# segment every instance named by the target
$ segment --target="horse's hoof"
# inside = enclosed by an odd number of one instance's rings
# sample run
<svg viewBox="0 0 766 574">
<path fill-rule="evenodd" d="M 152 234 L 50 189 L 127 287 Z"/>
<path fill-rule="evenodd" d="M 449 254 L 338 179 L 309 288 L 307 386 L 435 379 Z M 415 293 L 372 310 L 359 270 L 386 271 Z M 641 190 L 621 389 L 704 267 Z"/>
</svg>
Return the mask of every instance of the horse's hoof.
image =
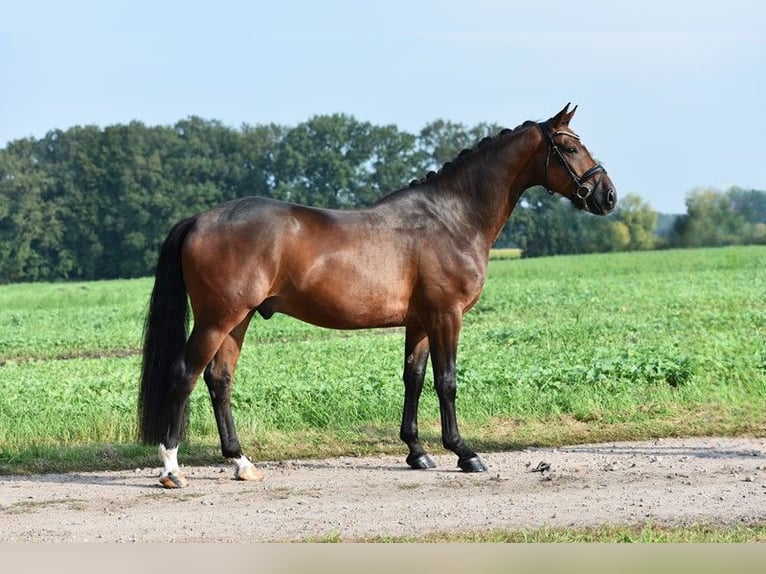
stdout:
<svg viewBox="0 0 766 574">
<path fill-rule="evenodd" d="M 235 473 L 235 479 L 245 481 L 258 481 L 263 480 L 264 474 L 254 466 L 249 466 L 242 469 L 238 469 Z"/>
<path fill-rule="evenodd" d="M 459 460 L 458 465 L 463 472 L 475 473 L 482 472 L 486 472 L 487 468 L 478 456 L 475 456 L 465 460 Z"/>
<path fill-rule="evenodd" d="M 164 488 L 168 489 L 172 489 L 183 488 L 187 486 L 188 482 L 182 474 L 169 473 L 160 477 L 159 481 Z"/>
<path fill-rule="evenodd" d="M 409 455 L 406 460 L 407 463 L 412 469 L 421 470 L 437 467 L 435 463 L 428 454 L 424 453 L 415 456 Z"/>
</svg>

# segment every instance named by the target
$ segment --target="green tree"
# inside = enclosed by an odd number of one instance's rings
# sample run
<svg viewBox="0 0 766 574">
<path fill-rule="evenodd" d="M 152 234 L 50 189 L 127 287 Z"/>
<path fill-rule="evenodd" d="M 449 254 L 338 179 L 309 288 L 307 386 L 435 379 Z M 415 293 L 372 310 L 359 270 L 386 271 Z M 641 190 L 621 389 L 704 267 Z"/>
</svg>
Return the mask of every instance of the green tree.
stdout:
<svg viewBox="0 0 766 574">
<path fill-rule="evenodd" d="M 45 171 L 39 155 L 39 146 L 32 139 L 18 140 L 0 152 L 0 281 L 7 282 L 49 280 L 68 272 L 70 263 L 65 257 L 62 261 L 59 246 L 65 231 L 58 221 L 56 206 L 46 205 L 46 195 L 53 181 Z"/>
<path fill-rule="evenodd" d="M 578 234 L 574 226 L 574 211 L 567 201 L 557 195 L 551 195 L 542 187 L 535 187 L 526 191 L 517 205 L 495 245 L 502 246 L 512 246 L 521 248 L 523 257 L 531 257 L 578 252 Z"/>
<path fill-rule="evenodd" d="M 437 170 L 445 163 L 452 160 L 464 149 L 470 148 L 477 144 L 482 138 L 497 135 L 502 129 L 496 124 L 480 123 L 469 129 L 463 124 L 441 119 L 438 119 L 424 126 L 417 135 L 417 142 L 421 161 L 423 161 L 422 168 L 423 173 L 429 170 Z"/>
<path fill-rule="evenodd" d="M 415 175 L 420 156 L 415 148 L 415 139 L 412 135 L 401 132 L 394 126 L 377 127 L 367 122 L 360 122 L 348 115 L 336 114 L 328 116 L 317 116 L 286 131 L 276 147 L 273 169 L 273 195 L 280 199 L 330 208 L 347 208 L 371 204 L 384 195 L 405 185 Z"/>
<path fill-rule="evenodd" d="M 415 136 L 406 132 L 401 131 L 393 125 L 378 127 L 373 125 L 366 135 L 370 152 L 369 157 L 359 166 L 360 188 L 357 192 L 356 201 L 359 206 L 371 204 L 388 194 L 407 185 L 410 181 L 422 175 L 422 166 L 424 162 L 424 156 L 422 151 L 417 149 Z"/>
<path fill-rule="evenodd" d="M 535 257 L 549 255 L 615 251 L 624 249 L 628 246 L 630 239 L 628 226 L 614 216 L 598 217 L 576 209 L 570 201 L 558 195 L 551 195 L 542 187 L 535 187 L 525 192 L 497 241 L 496 245 L 522 248 L 522 257 Z"/>
<path fill-rule="evenodd" d="M 687 213 L 676 220 L 671 238 L 671 245 L 685 247 L 720 246 L 738 244 L 743 243 L 747 234 L 748 222 L 742 214 L 732 209 L 731 201 L 716 188 L 699 188 L 690 192 L 686 199 Z"/>
<path fill-rule="evenodd" d="M 736 212 L 741 214 L 749 223 L 756 224 L 766 224 L 766 192 L 753 189 L 746 190 L 735 186 L 728 188 L 725 194 L 730 203 L 731 209 Z"/>
<path fill-rule="evenodd" d="M 657 222 L 658 214 L 651 206 L 636 195 L 628 194 L 618 202 L 616 213 L 616 220 L 624 225 L 628 234 L 628 241 L 619 249 L 636 250 L 647 250 L 655 247 L 655 230 Z M 624 244 L 623 240 L 617 243 Z M 618 233 L 624 234 L 624 230 Z"/>
<path fill-rule="evenodd" d="M 629 226 L 622 221 L 617 220 L 611 222 L 612 246 L 614 251 L 623 251 L 628 250 L 631 242 L 631 232 Z"/>
<path fill-rule="evenodd" d="M 360 183 L 356 177 L 356 167 L 369 157 L 370 151 L 363 136 L 370 126 L 342 113 L 328 116 L 317 116 L 290 129 L 280 141 L 275 169 L 275 196 L 281 199 L 318 206 L 334 208 L 354 206 Z"/>
<path fill-rule="evenodd" d="M 42 142 L 46 151 L 45 165 L 51 179 L 46 200 L 48 206 L 55 206 L 60 225 L 67 230 L 60 241 L 59 248 L 66 259 L 71 262 L 66 271 L 62 270 L 58 278 L 95 280 L 102 277 L 104 248 L 102 235 L 105 228 L 102 211 L 105 200 L 103 190 L 107 183 L 105 166 L 110 164 L 102 157 L 107 151 L 103 145 L 101 131 L 95 126 L 77 127 L 64 131 L 50 132 Z"/>
<path fill-rule="evenodd" d="M 254 126 L 242 125 L 241 132 L 242 159 L 243 163 L 242 176 L 237 196 L 241 197 L 255 195 L 273 198 L 276 185 L 277 169 L 277 156 L 281 140 L 285 137 L 288 128 L 273 124 Z"/>
</svg>

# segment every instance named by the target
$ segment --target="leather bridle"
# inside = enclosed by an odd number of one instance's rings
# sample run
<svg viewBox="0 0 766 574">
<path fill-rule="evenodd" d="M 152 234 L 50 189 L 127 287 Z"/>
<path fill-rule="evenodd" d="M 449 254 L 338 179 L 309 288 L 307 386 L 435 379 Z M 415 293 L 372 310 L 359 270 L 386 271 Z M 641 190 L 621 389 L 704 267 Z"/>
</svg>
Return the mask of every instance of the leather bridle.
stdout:
<svg viewBox="0 0 766 574">
<path fill-rule="evenodd" d="M 580 137 L 572 132 L 566 131 L 558 131 L 551 133 L 548 128 L 547 122 L 537 123 L 548 143 L 548 152 L 546 157 L 545 172 L 545 188 L 551 194 L 555 193 L 548 188 L 548 172 L 551 154 L 553 152 L 572 179 L 576 187 L 575 196 L 584 202 L 593 193 L 593 188 L 586 184 L 587 181 L 599 173 L 606 173 L 605 168 L 600 164 L 596 164 L 578 177 L 566 160 L 559 147 L 555 144 L 554 139 L 557 135 L 566 135 L 574 138 L 579 141 Z"/>
</svg>

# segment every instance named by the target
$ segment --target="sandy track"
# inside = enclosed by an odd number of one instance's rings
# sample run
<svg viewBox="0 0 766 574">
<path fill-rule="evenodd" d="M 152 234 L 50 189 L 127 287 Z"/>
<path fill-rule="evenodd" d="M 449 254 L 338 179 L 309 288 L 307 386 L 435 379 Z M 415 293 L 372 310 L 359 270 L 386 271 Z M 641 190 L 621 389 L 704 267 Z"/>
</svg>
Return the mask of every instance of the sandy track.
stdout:
<svg viewBox="0 0 766 574">
<path fill-rule="evenodd" d="M 732 438 L 692 438 L 642 442 L 601 444 L 483 454 L 488 473 L 466 475 L 457 470 L 454 455 L 436 455 L 437 469 L 413 472 L 404 466 L 403 457 L 345 458 L 258 464 L 267 476 L 263 482 L 245 483 L 233 480 L 230 465 L 185 468 L 190 484 L 185 490 L 164 491 L 156 481 L 159 469 L 0 478 L 0 542 L 13 541 L 283 541 L 337 535 L 346 540 L 377 535 L 416 535 L 430 532 L 646 523 L 681 525 L 696 523 L 735 524 L 766 524 L 766 439 Z M 551 465 L 548 472 L 531 472 L 541 461 Z"/>
</svg>

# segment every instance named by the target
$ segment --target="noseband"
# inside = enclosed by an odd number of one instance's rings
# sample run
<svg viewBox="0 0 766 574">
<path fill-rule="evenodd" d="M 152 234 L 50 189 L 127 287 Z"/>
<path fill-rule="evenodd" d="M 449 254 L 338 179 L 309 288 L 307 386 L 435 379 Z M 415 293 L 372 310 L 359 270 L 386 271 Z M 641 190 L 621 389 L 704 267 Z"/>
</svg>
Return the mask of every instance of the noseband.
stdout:
<svg viewBox="0 0 766 574">
<path fill-rule="evenodd" d="M 547 122 L 538 124 L 542 132 L 548 143 L 548 152 L 546 157 L 545 172 L 545 187 L 551 195 L 553 193 L 548 186 L 548 170 L 552 151 L 557 157 L 559 161 L 568 173 L 576 186 L 575 196 L 584 201 L 592 194 L 593 188 L 585 183 L 598 173 L 606 173 L 605 168 L 600 164 L 596 164 L 580 176 L 577 176 L 566 160 L 560 149 L 555 143 L 553 138 L 558 135 L 567 135 L 576 139 L 580 140 L 579 136 L 571 132 L 559 131 L 552 133 L 548 130 Z"/>
</svg>

